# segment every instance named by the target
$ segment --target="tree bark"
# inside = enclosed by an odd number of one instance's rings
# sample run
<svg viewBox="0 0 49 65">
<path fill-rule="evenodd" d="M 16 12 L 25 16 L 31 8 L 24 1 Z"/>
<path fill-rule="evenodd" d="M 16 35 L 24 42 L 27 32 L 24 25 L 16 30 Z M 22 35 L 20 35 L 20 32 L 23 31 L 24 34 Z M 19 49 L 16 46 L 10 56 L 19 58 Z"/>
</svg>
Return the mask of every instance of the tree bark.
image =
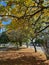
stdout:
<svg viewBox="0 0 49 65">
<path fill-rule="evenodd" d="M 37 51 L 36 46 L 34 42 L 33 44 L 35 51 L 36 53 Z"/>
<path fill-rule="evenodd" d="M 26 44 L 26 45 L 28 49 L 28 41 Z"/>
<path fill-rule="evenodd" d="M 19 42 L 20 48 L 22 46 L 22 42 Z"/>
<path fill-rule="evenodd" d="M 19 49 L 18 44 L 19 43 L 16 43 L 17 47 L 17 51 Z"/>
</svg>

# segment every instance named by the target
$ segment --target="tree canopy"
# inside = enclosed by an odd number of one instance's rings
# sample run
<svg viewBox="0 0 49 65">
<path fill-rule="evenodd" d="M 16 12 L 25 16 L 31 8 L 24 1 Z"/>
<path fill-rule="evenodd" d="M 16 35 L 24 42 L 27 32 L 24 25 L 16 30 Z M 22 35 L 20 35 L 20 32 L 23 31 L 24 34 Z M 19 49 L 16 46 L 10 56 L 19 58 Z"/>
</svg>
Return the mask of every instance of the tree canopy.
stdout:
<svg viewBox="0 0 49 65">
<path fill-rule="evenodd" d="M 6 33 L 9 35 L 13 34 L 11 35 L 13 35 L 11 38 L 14 36 L 17 40 L 20 40 L 20 38 L 22 42 L 22 39 L 27 39 L 25 38 L 29 39 L 33 38 L 44 30 L 49 27 L 49 25 L 46 24 L 47 21 L 49 24 L 49 1 L 47 0 L 48 1 L 44 0 L 15 0 L 5 1 L 7 0 L 3 1 L 6 5 L 0 4 L 0 22 L 1 20 L 0 26 L 1 30 L 3 28 L 5 28 Z M 6 24 L 8 25 L 3 24 L 3 22 L 9 22 L 10 19 L 10 24 Z M 14 34 L 13 32 L 14 30 Z"/>
<path fill-rule="evenodd" d="M 4 32 L 3 32 L 0 37 L 0 43 L 5 43 L 5 44 L 9 42 L 10 41 L 6 33 Z"/>
</svg>

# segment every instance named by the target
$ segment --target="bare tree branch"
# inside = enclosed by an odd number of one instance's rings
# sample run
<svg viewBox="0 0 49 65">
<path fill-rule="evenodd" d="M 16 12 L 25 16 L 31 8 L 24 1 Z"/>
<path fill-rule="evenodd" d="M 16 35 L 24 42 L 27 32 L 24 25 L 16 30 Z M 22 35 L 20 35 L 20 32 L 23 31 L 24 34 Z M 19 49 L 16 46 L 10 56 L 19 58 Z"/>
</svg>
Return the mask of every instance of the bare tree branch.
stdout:
<svg viewBox="0 0 49 65">
<path fill-rule="evenodd" d="M 31 15 L 26 15 L 27 18 L 29 16 L 32 17 L 36 14 L 40 12 L 44 9 L 49 8 L 49 7 L 42 7 L 42 8 L 35 12 Z M 23 19 L 25 16 L 24 15 L 20 17 L 18 17 L 15 15 L 4 15 L 0 14 L 0 17 L 7 16 L 20 19 L 21 17 Z"/>
<path fill-rule="evenodd" d="M 49 26 L 48 24 L 45 28 L 37 32 L 38 33 L 40 33 L 49 27 Z"/>
</svg>

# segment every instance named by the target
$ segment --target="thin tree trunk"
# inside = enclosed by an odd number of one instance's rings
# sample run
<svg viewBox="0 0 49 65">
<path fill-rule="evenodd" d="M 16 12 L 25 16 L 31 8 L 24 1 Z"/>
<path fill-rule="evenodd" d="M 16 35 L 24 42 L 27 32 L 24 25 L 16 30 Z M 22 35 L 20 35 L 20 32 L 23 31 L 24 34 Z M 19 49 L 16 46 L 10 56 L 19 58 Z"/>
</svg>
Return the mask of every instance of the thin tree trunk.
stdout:
<svg viewBox="0 0 49 65">
<path fill-rule="evenodd" d="M 32 41 L 35 51 L 36 53 L 37 51 L 36 47 L 35 42 L 33 42 L 34 37 L 31 41 Z"/>
<path fill-rule="evenodd" d="M 19 49 L 18 44 L 19 43 L 16 43 L 17 47 L 17 51 Z"/>
<path fill-rule="evenodd" d="M 28 41 L 26 44 L 26 45 L 28 49 Z"/>
<path fill-rule="evenodd" d="M 20 48 L 22 46 L 22 42 L 19 42 Z"/>
<path fill-rule="evenodd" d="M 36 46 L 34 42 L 33 44 L 35 51 L 36 53 L 37 51 Z"/>
</svg>

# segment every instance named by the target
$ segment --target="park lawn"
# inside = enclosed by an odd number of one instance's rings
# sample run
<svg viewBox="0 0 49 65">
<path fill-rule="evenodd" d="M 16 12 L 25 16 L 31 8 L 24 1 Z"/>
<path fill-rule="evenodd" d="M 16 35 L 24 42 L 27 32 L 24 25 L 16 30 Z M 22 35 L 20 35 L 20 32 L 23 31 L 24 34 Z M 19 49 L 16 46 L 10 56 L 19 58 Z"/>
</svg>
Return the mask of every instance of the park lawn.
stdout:
<svg viewBox="0 0 49 65">
<path fill-rule="evenodd" d="M 47 60 L 45 54 L 44 53 L 39 51 L 35 53 L 34 50 L 35 49 L 25 48 L 23 49 L 15 50 L 11 49 L 7 51 L 0 51 L 0 65 L 49 65 L 49 60 Z"/>
</svg>

